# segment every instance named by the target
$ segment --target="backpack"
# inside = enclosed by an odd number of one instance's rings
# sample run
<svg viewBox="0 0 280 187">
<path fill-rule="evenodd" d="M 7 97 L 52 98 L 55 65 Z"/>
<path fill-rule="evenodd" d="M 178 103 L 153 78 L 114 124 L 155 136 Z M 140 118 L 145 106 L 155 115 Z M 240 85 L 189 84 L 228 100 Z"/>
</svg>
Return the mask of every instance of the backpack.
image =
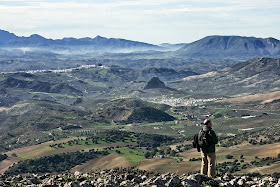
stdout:
<svg viewBox="0 0 280 187">
<path fill-rule="evenodd" d="M 194 148 L 197 148 L 197 151 L 200 152 L 200 148 L 198 144 L 198 134 L 195 134 L 193 138 L 193 139 L 192 143 Z"/>
<path fill-rule="evenodd" d="M 209 130 L 205 131 L 203 131 L 203 129 L 198 133 L 197 142 L 198 146 L 202 148 L 206 148 L 206 150 L 209 146 L 210 148 L 211 142 L 211 137 L 209 135 Z"/>
</svg>

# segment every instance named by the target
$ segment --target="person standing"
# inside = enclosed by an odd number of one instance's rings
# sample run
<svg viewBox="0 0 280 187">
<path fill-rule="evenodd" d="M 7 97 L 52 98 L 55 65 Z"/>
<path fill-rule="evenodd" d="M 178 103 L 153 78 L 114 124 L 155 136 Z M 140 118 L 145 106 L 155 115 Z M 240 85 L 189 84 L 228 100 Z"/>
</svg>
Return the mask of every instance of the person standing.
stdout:
<svg viewBox="0 0 280 187">
<path fill-rule="evenodd" d="M 215 149 L 215 143 L 216 145 L 218 143 L 218 139 L 215 133 L 212 129 L 212 122 L 208 119 L 207 118 L 204 122 L 204 125 L 202 131 L 200 131 L 200 134 L 203 130 L 206 134 L 207 140 L 209 144 L 209 146 L 205 147 L 201 147 L 201 154 L 202 158 L 201 169 L 201 174 L 207 175 L 208 173 L 208 177 L 215 177 L 216 174 L 215 169 L 215 162 L 216 158 Z"/>
</svg>

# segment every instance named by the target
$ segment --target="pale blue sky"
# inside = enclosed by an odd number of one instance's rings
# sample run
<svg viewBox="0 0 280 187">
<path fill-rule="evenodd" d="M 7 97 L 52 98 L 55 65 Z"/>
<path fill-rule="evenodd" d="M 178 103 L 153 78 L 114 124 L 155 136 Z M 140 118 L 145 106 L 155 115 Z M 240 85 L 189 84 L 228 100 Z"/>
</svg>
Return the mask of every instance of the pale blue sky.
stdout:
<svg viewBox="0 0 280 187">
<path fill-rule="evenodd" d="M 39 34 L 47 38 L 79 37 L 94 37 L 98 35 L 106 37 L 122 38 L 146 42 L 156 44 L 167 42 L 172 43 L 182 43 L 195 41 L 209 35 L 234 35 L 264 37 L 272 37 L 280 39 L 280 1 L 278 0 L 181 0 L 82 0 L 78 1 L 70 0 L 0 0 L 0 29 L 6 30 L 20 36 L 29 36 L 34 33 Z"/>
</svg>

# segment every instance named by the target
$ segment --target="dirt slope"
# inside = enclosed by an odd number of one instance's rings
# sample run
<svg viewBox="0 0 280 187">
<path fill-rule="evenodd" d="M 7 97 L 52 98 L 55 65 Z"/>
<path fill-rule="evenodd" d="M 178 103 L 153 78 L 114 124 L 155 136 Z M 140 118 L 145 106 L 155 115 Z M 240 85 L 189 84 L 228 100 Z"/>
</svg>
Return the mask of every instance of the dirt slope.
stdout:
<svg viewBox="0 0 280 187">
<path fill-rule="evenodd" d="M 87 162 L 81 165 L 79 165 L 71 169 L 71 172 L 79 171 L 80 172 L 84 172 L 82 173 L 88 172 L 92 170 L 97 170 L 101 169 L 101 170 L 117 168 L 118 167 L 122 167 L 124 168 L 133 166 L 136 165 L 127 161 L 123 157 L 112 154 L 109 155 L 105 156 L 94 159 Z"/>
<path fill-rule="evenodd" d="M 280 99 L 280 91 L 276 91 L 276 92 L 267 93 L 263 94 L 257 94 L 246 96 L 234 98 L 222 100 L 216 101 L 219 102 L 230 102 L 232 103 L 237 102 L 243 103 L 245 102 L 260 101 L 261 104 L 269 103 L 274 101 Z"/>
</svg>

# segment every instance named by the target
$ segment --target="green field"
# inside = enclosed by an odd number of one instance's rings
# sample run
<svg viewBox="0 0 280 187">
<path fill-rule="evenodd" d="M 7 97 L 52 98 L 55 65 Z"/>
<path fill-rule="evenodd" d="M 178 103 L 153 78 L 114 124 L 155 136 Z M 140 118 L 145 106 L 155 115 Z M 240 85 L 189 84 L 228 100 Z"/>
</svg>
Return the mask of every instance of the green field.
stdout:
<svg viewBox="0 0 280 187">
<path fill-rule="evenodd" d="M 217 111 L 213 114 L 215 115 L 219 114 L 223 114 L 229 111 L 229 109 L 221 109 Z"/>
<path fill-rule="evenodd" d="M 150 123 L 138 125 L 141 126 L 152 126 L 165 125 L 169 125 L 174 124 L 174 121 L 170 121 L 166 122 L 160 122 Z"/>
<path fill-rule="evenodd" d="M 74 116 L 64 116 L 65 119 L 76 119 L 78 117 Z"/>
<path fill-rule="evenodd" d="M 98 87 L 107 88 L 108 87 L 105 83 L 99 82 L 95 82 L 91 80 L 87 79 L 84 81 L 90 84 L 90 85 Z"/>
<path fill-rule="evenodd" d="M 112 151 L 110 151 L 110 153 L 115 154 L 116 154 L 123 157 L 129 162 L 134 163 L 138 163 L 145 158 L 144 156 L 145 150 L 146 149 L 141 147 L 139 148 L 140 147 L 135 148 L 131 149 L 133 148 L 123 147 L 125 148 L 117 148 Z M 116 150 L 120 151 L 120 154 L 117 153 Z"/>
<path fill-rule="evenodd" d="M 184 125 L 176 125 L 172 126 L 172 128 L 179 129 L 184 128 Z"/>
<path fill-rule="evenodd" d="M 183 118 L 182 117 L 185 115 L 181 114 L 171 114 L 172 116 L 179 120 Z"/>
<path fill-rule="evenodd" d="M 80 96 L 76 96 L 63 94 L 52 93 L 40 92 L 31 92 L 29 93 L 35 95 L 40 94 L 47 95 L 52 97 L 56 97 L 60 98 L 65 97 L 73 99 L 76 98 L 80 98 Z"/>
</svg>

